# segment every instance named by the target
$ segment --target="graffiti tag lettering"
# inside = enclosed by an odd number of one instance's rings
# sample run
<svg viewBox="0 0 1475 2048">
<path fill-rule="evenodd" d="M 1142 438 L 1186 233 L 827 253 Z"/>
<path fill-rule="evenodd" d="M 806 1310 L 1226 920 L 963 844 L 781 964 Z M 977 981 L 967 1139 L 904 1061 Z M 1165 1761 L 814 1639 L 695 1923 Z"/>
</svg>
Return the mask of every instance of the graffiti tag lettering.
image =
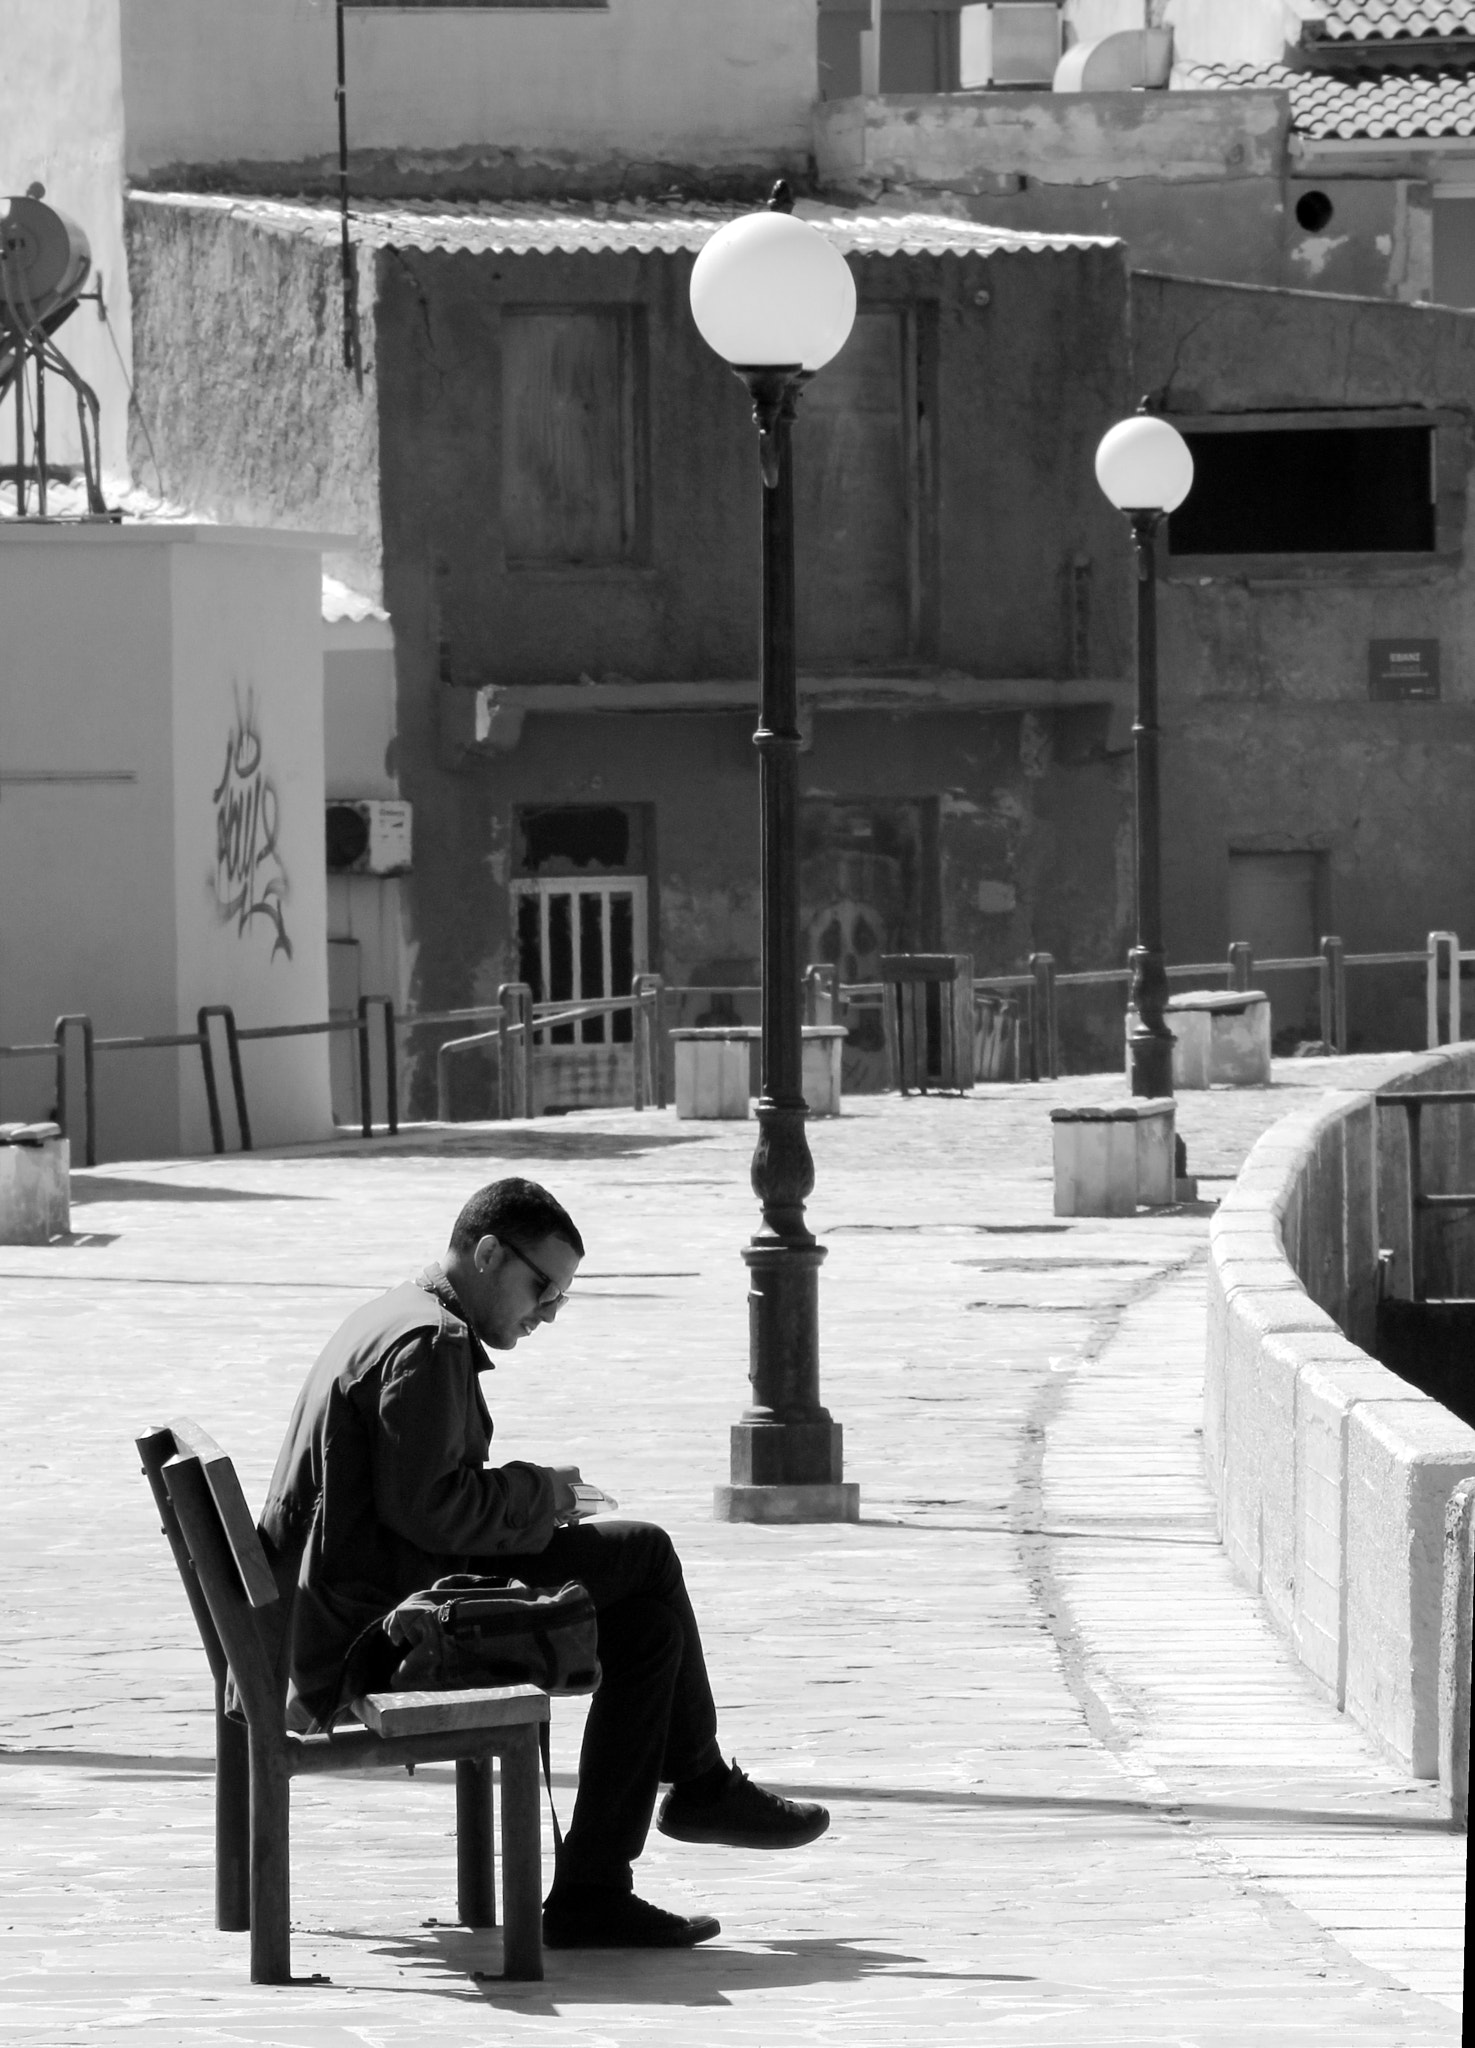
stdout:
<svg viewBox="0 0 1475 2048">
<path fill-rule="evenodd" d="M 264 772 L 253 694 L 248 692 L 244 708 L 237 696 L 234 726 L 227 736 L 223 771 L 211 795 L 216 817 L 215 902 L 221 924 L 235 923 L 238 935 L 244 935 L 252 919 L 265 917 L 275 933 L 271 959 L 282 953 L 290 960 L 293 947 L 285 926 L 284 908 L 290 885 L 278 850 L 279 800 L 275 784 Z"/>
</svg>

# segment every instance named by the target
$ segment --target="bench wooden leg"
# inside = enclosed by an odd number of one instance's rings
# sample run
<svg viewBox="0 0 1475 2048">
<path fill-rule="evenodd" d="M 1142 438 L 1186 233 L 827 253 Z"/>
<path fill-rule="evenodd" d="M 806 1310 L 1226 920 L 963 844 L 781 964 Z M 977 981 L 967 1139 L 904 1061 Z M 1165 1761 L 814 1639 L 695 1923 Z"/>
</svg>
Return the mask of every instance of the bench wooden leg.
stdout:
<svg viewBox="0 0 1475 2048">
<path fill-rule="evenodd" d="M 252 1730 L 250 1734 L 250 1977 L 256 1984 L 285 1984 L 290 1982 L 290 1777 L 285 1757 Z"/>
<path fill-rule="evenodd" d="M 457 1899 L 459 1920 L 468 1927 L 493 1927 L 497 1924 L 493 1856 L 493 1801 L 491 1759 L 463 1758 L 456 1762 Z"/>
<path fill-rule="evenodd" d="M 249 1748 L 247 1730 L 242 1722 L 227 1717 L 218 1697 L 216 1712 L 216 1927 L 223 1931 L 244 1931 L 251 1925 L 250 1888 Z"/>
<path fill-rule="evenodd" d="M 530 1725 L 516 1731 L 500 1760 L 502 1853 L 505 1923 L 503 1952 L 505 1978 L 540 1981 L 544 1975 L 541 1933 L 541 1853 L 537 1729 Z"/>
</svg>

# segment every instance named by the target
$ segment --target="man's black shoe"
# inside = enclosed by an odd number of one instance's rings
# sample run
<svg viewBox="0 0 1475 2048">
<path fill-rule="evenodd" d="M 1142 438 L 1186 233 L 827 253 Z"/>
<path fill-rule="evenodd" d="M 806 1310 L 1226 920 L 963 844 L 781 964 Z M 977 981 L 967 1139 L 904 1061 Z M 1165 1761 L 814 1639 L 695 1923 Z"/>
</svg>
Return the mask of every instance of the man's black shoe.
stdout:
<svg viewBox="0 0 1475 2048">
<path fill-rule="evenodd" d="M 543 1908 L 543 1945 L 550 1949 L 606 1948 L 687 1948 L 720 1934 L 720 1921 L 709 1915 L 686 1917 L 662 1909 L 629 1892 L 601 1886 L 567 1885 L 551 1893 Z"/>
<path fill-rule="evenodd" d="M 727 1786 L 710 1801 L 684 1797 L 682 1787 L 674 1787 L 666 1796 L 655 1825 L 667 1837 L 690 1843 L 712 1843 L 757 1850 L 782 1850 L 805 1845 L 825 1833 L 831 1817 L 822 1805 L 790 1800 L 755 1784 L 733 1763 Z"/>
</svg>

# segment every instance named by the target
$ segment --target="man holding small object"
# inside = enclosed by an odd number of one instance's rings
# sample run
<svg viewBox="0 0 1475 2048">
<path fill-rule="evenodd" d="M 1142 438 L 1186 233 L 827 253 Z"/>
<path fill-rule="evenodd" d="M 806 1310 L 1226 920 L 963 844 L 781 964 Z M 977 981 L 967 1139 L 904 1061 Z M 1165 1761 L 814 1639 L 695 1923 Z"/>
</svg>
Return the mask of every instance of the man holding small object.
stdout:
<svg viewBox="0 0 1475 2048">
<path fill-rule="evenodd" d="M 493 1365 L 485 1350 L 508 1351 L 558 1315 L 585 1252 L 567 1211 L 539 1185 L 513 1177 L 480 1189 L 458 1215 L 444 1259 L 349 1317 L 321 1354 L 299 1398 L 269 1491 L 260 1529 L 280 1579 L 296 1577 L 291 1627 L 289 1720 L 299 1728 L 328 1725 L 338 1705 L 344 1660 L 357 1633 L 412 1593 L 458 1571 L 497 1574 L 543 1588 L 580 1580 L 595 1601 L 602 1683 L 590 1702 L 573 1815 L 543 1912 L 548 1947 L 688 1947 L 721 1931 L 715 1918 L 668 1913 L 634 1894 L 631 1867 L 643 1847 L 660 1783 L 671 1784 L 656 1826 L 677 1840 L 769 1849 L 802 1846 L 826 1830 L 828 1812 L 769 1793 L 723 1759 L 697 1625 L 671 1538 L 655 1524 L 600 1518 L 617 1504 L 572 1467 L 488 1463 L 493 1427 L 477 1376 Z"/>
</svg>

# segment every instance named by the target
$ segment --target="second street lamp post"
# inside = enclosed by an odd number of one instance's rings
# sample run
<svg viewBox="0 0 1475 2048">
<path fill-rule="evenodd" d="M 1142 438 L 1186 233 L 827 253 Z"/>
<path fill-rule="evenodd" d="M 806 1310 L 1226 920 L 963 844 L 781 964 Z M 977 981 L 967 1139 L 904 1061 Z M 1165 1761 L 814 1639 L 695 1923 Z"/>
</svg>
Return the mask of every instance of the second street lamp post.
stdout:
<svg viewBox="0 0 1475 2048">
<path fill-rule="evenodd" d="M 819 1401 L 817 1272 L 826 1252 L 807 1228 L 803 1209 L 814 1182 L 803 1095 L 798 827 L 798 701 L 795 653 L 794 546 L 790 431 L 801 386 L 842 348 L 854 321 L 856 294 L 848 264 L 821 232 L 792 216 L 789 189 L 780 182 L 766 210 L 731 221 L 704 246 L 693 268 L 690 303 L 698 330 L 747 387 L 752 399 L 762 478 L 762 607 L 760 716 L 754 738 L 760 765 L 762 951 L 761 1091 L 756 1110 L 759 1132 L 750 1177 L 763 1212 L 760 1228 L 742 1253 L 749 1270 L 750 1405 L 732 1431 L 730 1484 L 716 1488 L 715 1511 L 720 1519 L 750 1521 L 855 1520 L 859 1487 L 843 1482 L 842 1430 Z"/>
<path fill-rule="evenodd" d="M 1193 461 L 1186 442 L 1168 422 L 1143 410 L 1107 431 L 1096 453 L 1096 475 L 1104 494 L 1130 521 L 1137 571 L 1137 689 L 1134 727 L 1136 942 L 1128 958 L 1132 973 L 1129 1001 L 1137 1020 L 1130 1041 L 1130 1087 L 1135 1097 L 1160 1098 L 1172 1095 L 1172 1036 L 1165 1018 L 1168 994 L 1161 907 L 1161 838 L 1158 688 L 1156 649 L 1156 539 L 1162 520 L 1187 497 L 1193 478 Z"/>
</svg>

